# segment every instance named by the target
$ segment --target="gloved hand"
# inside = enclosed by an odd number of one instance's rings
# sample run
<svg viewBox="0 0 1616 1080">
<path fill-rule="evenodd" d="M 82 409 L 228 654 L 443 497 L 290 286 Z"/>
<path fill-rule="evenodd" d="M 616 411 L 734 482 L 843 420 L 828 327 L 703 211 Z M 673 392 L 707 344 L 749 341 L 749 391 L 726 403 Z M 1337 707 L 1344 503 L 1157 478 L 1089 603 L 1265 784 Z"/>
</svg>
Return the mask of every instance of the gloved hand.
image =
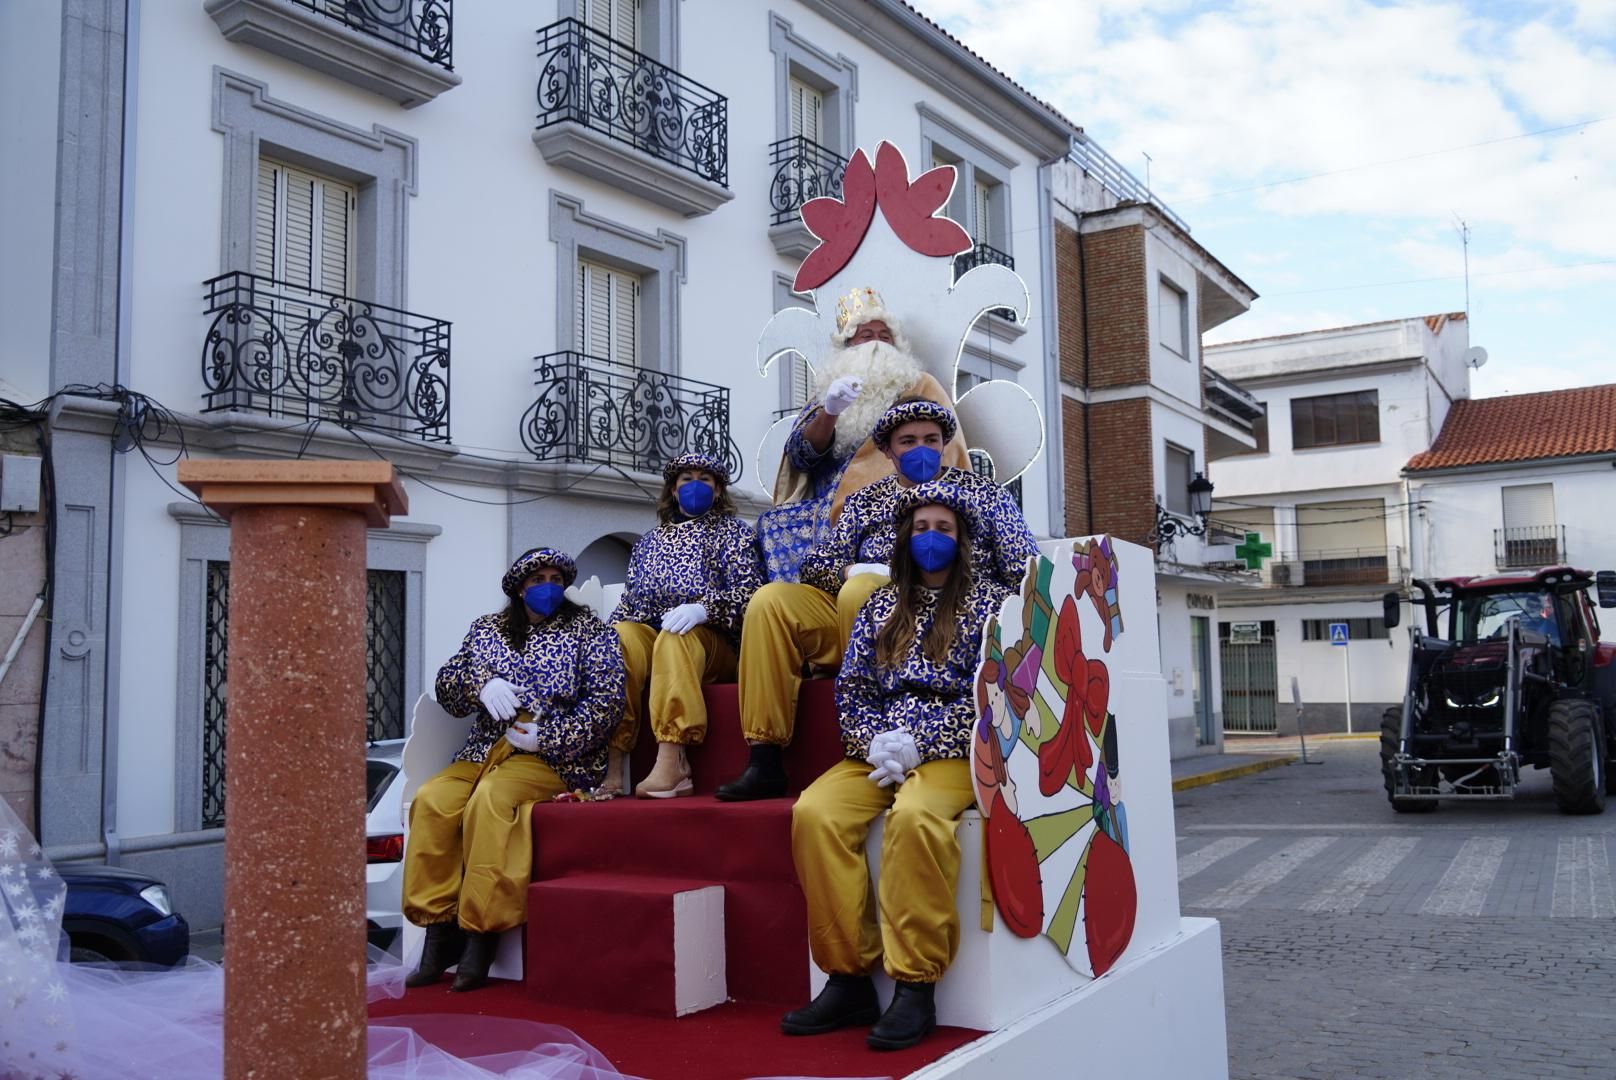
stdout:
<svg viewBox="0 0 1616 1080">
<path fill-rule="evenodd" d="M 892 756 L 892 740 L 898 733 L 895 729 L 875 735 L 871 740 L 866 755 L 867 762 L 873 765 L 879 765 L 888 758 Z"/>
<path fill-rule="evenodd" d="M 917 768 L 921 762 L 920 753 L 912 735 L 907 731 L 894 731 L 892 743 L 892 758 L 902 769 L 905 774 Z"/>
<path fill-rule="evenodd" d="M 708 614 L 704 605 L 700 603 L 687 603 L 676 606 L 662 617 L 661 624 L 664 631 L 683 635 L 708 620 Z"/>
<path fill-rule="evenodd" d="M 883 787 L 901 783 L 911 771 L 920 764 L 920 755 L 912 736 L 906 731 L 896 729 L 876 735 L 871 741 L 867 759 L 875 768 L 867 778 Z"/>
<path fill-rule="evenodd" d="M 882 787 L 887 787 L 902 783 L 906 775 L 899 764 L 889 757 L 878 766 L 868 775 L 868 779 Z"/>
<path fill-rule="evenodd" d="M 876 574 L 890 579 L 891 573 L 889 564 L 879 563 L 867 563 L 859 562 L 850 564 L 845 571 L 844 578 L 849 579 L 858 574 Z"/>
<path fill-rule="evenodd" d="M 831 416 L 838 416 L 855 401 L 862 388 L 862 379 L 844 376 L 833 381 L 825 391 L 823 402 L 824 411 Z"/>
<path fill-rule="evenodd" d="M 478 697 L 484 707 L 492 718 L 498 721 L 510 721 L 516 714 L 519 707 L 518 689 L 510 682 L 501 678 L 496 677 L 488 680 L 479 692 Z"/>
<path fill-rule="evenodd" d="M 538 748 L 538 725 L 531 721 L 516 721 L 505 733 L 505 738 L 514 748 L 529 752 L 536 752 Z"/>
</svg>

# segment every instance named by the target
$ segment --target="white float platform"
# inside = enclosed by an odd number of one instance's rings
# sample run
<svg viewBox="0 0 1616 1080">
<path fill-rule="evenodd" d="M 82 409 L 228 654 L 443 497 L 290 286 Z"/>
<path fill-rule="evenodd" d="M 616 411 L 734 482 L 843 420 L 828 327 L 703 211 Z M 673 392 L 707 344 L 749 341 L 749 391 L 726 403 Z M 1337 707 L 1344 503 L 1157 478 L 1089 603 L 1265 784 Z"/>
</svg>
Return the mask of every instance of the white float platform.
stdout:
<svg viewBox="0 0 1616 1080">
<path fill-rule="evenodd" d="M 1076 1076 L 1125 1078 L 1129 1080 L 1227 1080 L 1229 1075 L 1219 925 L 1215 919 L 1185 917 L 1178 935 L 1122 962 L 1107 975 L 1061 997 L 1017 1021 L 955 1051 L 909 1076 L 913 1080 L 1002 1080 L 1010 1078 Z"/>
</svg>

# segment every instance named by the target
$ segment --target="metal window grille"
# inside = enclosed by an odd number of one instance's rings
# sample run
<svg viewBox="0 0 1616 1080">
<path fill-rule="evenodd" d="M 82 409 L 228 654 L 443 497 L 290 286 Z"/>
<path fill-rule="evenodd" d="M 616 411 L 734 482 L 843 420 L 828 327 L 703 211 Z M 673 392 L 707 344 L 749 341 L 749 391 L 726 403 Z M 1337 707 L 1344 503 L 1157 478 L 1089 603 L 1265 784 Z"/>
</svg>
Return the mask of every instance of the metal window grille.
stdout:
<svg viewBox="0 0 1616 1080">
<path fill-rule="evenodd" d="M 406 573 L 400 571 L 368 570 L 367 574 L 366 621 L 366 671 L 367 737 L 371 742 L 404 737 Z M 224 825 L 228 669 L 227 658 L 230 563 L 209 560 L 206 571 L 203 688 L 203 759 L 202 826 L 208 829 Z"/>
</svg>

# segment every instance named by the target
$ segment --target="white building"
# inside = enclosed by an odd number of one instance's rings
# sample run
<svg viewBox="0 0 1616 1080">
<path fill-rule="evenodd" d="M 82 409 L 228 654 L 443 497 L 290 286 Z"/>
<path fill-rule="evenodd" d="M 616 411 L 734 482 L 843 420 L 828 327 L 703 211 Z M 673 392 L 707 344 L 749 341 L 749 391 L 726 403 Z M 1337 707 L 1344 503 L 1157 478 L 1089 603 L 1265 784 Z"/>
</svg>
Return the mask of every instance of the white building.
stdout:
<svg viewBox="0 0 1616 1080">
<path fill-rule="evenodd" d="M 1471 400 L 1455 404 L 1432 448 L 1409 461 L 1406 472 L 1411 497 L 1419 506 L 1413 542 L 1422 577 L 1483 576 L 1532 571 L 1547 565 L 1568 564 L 1590 570 L 1616 569 L 1616 539 L 1609 526 L 1616 491 L 1616 383 L 1598 386 Z"/>
<path fill-rule="evenodd" d="M 730 455 L 753 515 L 761 506 L 753 454 L 776 413 L 800 403 L 806 387 L 787 370 L 757 376 L 754 342 L 772 312 L 793 301 L 788 282 L 810 239 L 792 220 L 800 199 L 832 189 L 851 150 L 890 139 L 917 165 L 945 161 L 961 167 L 952 213 L 983 246 L 961 259 L 1013 261 L 1033 297 L 1027 326 L 989 315 L 972 332 L 961 379 L 1014 378 L 1056 416 L 1050 164 L 1065 157 L 1078 130 L 898 0 L 669 0 L 403 4 L 409 21 L 387 26 L 384 6 L 320 0 L 44 0 L 0 5 L 0 128 L 7 164 L 0 172 L 0 394 L 49 405 L 52 606 L 44 714 L 40 741 L 39 828 L 52 857 L 120 860 L 167 879 L 194 927 L 219 921 L 228 531 L 171 483 L 181 434 L 189 454 L 388 458 L 405 473 L 411 513 L 371 539 L 371 733 L 400 735 L 406 710 L 474 616 L 498 606 L 497 577 L 513 555 L 538 542 L 579 552 L 582 573 L 619 578 L 631 539 L 651 525 L 659 462 L 691 443 Z M 1042 537 L 1066 533 L 1059 459 L 1047 452 L 1021 483 L 1027 520 Z"/>
<path fill-rule="evenodd" d="M 1267 415 L 1258 425 L 1257 450 L 1218 461 L 1212 522 L 1231 535 L 1257 534 L 1270 551 L 1250 550 L 1261 559 L 1262 589 L 1220 595 L 1218 621 L 1224 729 L 1231 732 L 1295 731 L 1290 683 L 1296 678 L 1305 709 L 1306 730 L 1345 730 L 1350 686 L 1353 731 L 1376 730 L 1385 705 L 1402 700 L 1408 641 L 1381 624 L 1381 595 L 1430 572 L 1429 551 L 1419 540 L 1418 510 L 1425 497 L 1411 491 L 1402 471 L 1411 458 L 1430 447 L 1455 404 L 1469 397 L 1468 326 L 1463 313 L 1404 319 L 1207 346 L 1206 363 L 1261 401 Z M 1349 644 L 1332 646 L 1330 624 L 1345 623 Z"/>
</svg>

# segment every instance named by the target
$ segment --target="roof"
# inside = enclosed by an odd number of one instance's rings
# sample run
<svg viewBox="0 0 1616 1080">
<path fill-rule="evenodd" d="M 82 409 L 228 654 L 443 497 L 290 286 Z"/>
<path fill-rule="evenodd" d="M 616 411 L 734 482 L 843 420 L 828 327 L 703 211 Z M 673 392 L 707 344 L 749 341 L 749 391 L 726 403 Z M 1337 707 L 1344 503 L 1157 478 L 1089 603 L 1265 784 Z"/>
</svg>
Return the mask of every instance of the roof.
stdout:
<svg viewBox="0 0 1616 1080">
<path fill-rule="evenodd" d="M 1616 452 L 1616 383 L 1588 387 L 1458 401 L 1453 405 L 1432 448 L 1411 458 L 1405 470 L 1412 472 L 1581 456 Z"/>
<path fill-rule="evenodd" d="M 1208 343 L 1205 347 L 1207 351 L 1236 345 L 1245 345 L 1259 342 L 1330 334 L 1379 326 L 1387 326 L 1408 322 L 1410 318 L 1394 318 L 1355 324 L 1287 332 L 1282 334 L 1212 343 Z M 1467 316 L 1463 311 L 1411 317 L 1424 322 L 1433 334 L 1439 334 L 1448 322 L 1467 321 Z"/>
</svg>

